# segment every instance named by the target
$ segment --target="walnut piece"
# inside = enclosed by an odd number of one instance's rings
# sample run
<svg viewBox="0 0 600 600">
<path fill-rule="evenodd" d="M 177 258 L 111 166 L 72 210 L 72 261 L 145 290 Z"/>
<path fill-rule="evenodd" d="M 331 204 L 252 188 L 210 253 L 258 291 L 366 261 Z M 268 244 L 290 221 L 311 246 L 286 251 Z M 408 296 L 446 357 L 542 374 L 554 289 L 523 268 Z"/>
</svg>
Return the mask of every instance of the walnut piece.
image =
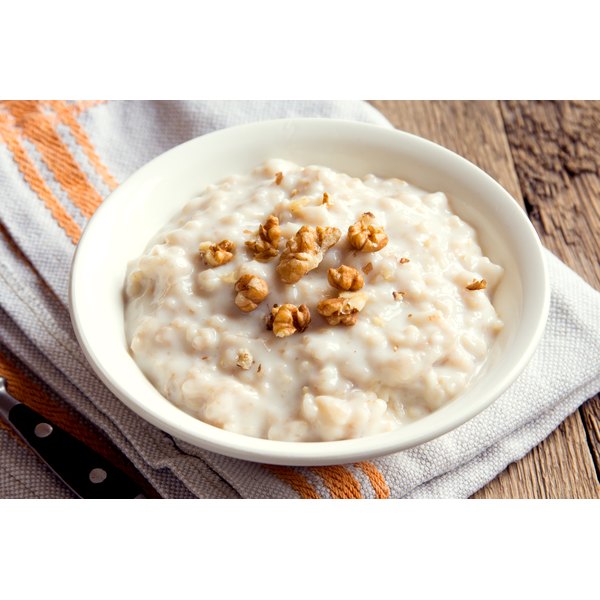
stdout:
<svg viewBox="0 0 600 600">
<path fill-rule="evenodd" d="M 224 240 L 215 245 L 211 242 L 204 242 L 200 244 L 199 251 L 206 264 L 211 267 L 217 267 L 225 264 L 229 262 L 233 259 L 236 245 L 228 240 Z"/>
<path fill-rule="evenodd" d="M 279 219 L 271 214 L 267 219 L 265 223 L 259 226 L 257 237 L 256 241 L 248 241 L 244 244 L 254 253 L 254 259 L 261 261 L 267 261 L 276 256 L 279 252 L 278 248 L 281 237 L 281 232 L 279 224 Z"/>
<path fill-rule="evenodd" d="M 269 292 L 268 285 L 266 281 L 260 277 L 250 274 L 243 274 L 237 281 L 234 288 L 237 293 L 235 300 L 236 305 L 242 312 L 250 312 L 256 309 L 258 305 L 266 298 Z"/>
<path fill-rule="evenodd" d="M 245 349 L 241 349 L 238 353 L 237 358 L 236 365 L 244 370 L 249 370 L 254 361 L 252 355 L 249 351 Z"/>
<path fill-rule="evenodd" d="M 275 181 L 276 185 L 280 185 L 283 179 L 283 173 L 281 172 L 277 172 L 275 175 Z"/>
<path fill-rule="evenodd" d="M 327 321 L 331 325 L 335 325 L 342 324 L 350 327 L 356 323 L 358 316 L 358 311 L 350 309 L 347 303 L 343 298 L 331 298 L 329 299 L 325 299 L 318 303 L 317 310 Z"/>
<path fill-rule="evenodd" d="M 367 263 L 367 264 L 362 267 L 362 271 L 367 275 L 372 271 L 373 267 L 372 263 L 370 262 Z"/>
<path fill-rule="evenodd" d="M 405 294 L 405 292 L 395 291 L 393 291 L 392 294 L 395 301 L 400 301 L 404 298 Z"/>
<path fill-rule="evenodd" d="M 349 227 L 348 232 L 348 239 L 352 247 L 357 250 L 364 252 L 377 252 L 386 246 L 388 242 L 388 237 L 384 232 L 383 227 L 375 224 L 375 218 L 372 213 L 368 212 L 363 214 L 357 222 Z"/>
<path fill-rule="evenodd" d="M 317 227 L 303 226 L 296 233 L 294 237 L 288 240 L 276 270 L 283 283 L 293 284 L 300 280 L 304 275 L 318 266 L 322 260 L 324 253 L 340 239 L 341 235 L 340 230 L 334 227 Z"/>
<path fill-rule="evenodd" d="M 470 284 L 466 286 L 466 290 L 473 291 L 485 289 L 487 285 L 487 281 L 484 279 L 480 279 L 482 280 L 475 280 Z"/>
<path fill-rule="evenodd" d="M 330 268 L 328 271 L 328 281 L 331 286 L 337 289 L 345 291 L 357 291 L 364 286 L 364 280 L 362 276 L 355 268 L 344 265 L 342 265 L 338 268 Z"/>
<path fill-rule="evenodd" d="M 338 228 L 334 227 L 325 227 L 317 226 L 316 229 L 317 241 L 323 254 L 331 247 L 335 245 L 339 240 L 341 236 L 341 232 Z"/>
<path fill-rule="evenodd" d="M 277 337 L 286 337 L 297 332 L 301 333 L 306 330 L 311 321 L 310 311 L 306 305 L 302 304 L 298 307 L 292 304 L 283 304 L 282 306 L 274 305 L 271 311 L 271 314 L 267 322 L 267 329 L 271 329 Z"/>
<path fill-rule="evenodd" d="M 325 318 L 329 325 L 336 325 L 341 324 L 345 326 L 352 326 L 358 321 L 358 313 L 364 308 L 367 298 L 366 294 L 362 293 L 343 292 L 336 298 L 332 298 L 321 301 L 317 307 L 318 312 Z"/>
<path fill-rule="evenodd" d="M 401 264 L 405 264 L 411 261 L 409 260 L 411 259 L 405 258 L 407 257 L 403 257 L 399 259 L 399 263 Z"/>
</svg>

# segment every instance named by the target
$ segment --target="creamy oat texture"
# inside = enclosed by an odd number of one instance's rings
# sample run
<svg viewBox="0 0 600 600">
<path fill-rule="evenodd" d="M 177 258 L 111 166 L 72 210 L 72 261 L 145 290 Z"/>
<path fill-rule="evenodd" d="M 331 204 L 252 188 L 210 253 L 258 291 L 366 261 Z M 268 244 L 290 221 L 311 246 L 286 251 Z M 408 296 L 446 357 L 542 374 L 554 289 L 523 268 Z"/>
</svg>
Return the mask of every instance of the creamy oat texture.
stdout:
<svg viewBox="0 0 600 600">
<path fill-rule="evenodd" d="M 451 212 L 444 193 L 428 193 L 397 179 L 381 179 L 371 174 L 359 179 L 319 166 L 302 166 L 273 158 L 249 174 L 231 176 L 190 201 L 181 213 L 152 239 L 143 255 L 130 263 L 126 281 L 126 335 L 133 358 L 156 388 L 167 398 L 188 413 L 212 425 L 250 436 L 286 441 L 326 441 L 361 437 L 392 430 L 435 410 L 463 391 L 484 361 L 502 324 L 490 300 L 503 269 L 482 255 L 474 229 Z M 275 271 L 284 244 L 302 225 L 339 227 L 343 236 L 326 254 L 321 264 L 293 285 L 282 283 Z M 367 301 L 354 326 L 330 326 L 316 310 L 319 301 L 339 294 L 327 281 L 328 268 L 344 264 L 358 269 L 364 278 Z M 265 319 L 274 303 L 307 304 L 313 320 L 304 332 L 278 339 L 265 327 Z M 390 239 L 379 252 L 356 252 L 348 244 L 347 230 L 366 211 L 371 211 Z M 278 256 L 267 262 L 257 262 L 244 242 L 256 239 L 257 228 L 271 213 L 280 219 L 282 237 Z M 269 295 L 253 312 L 242 312 L 235 304 L 234 284 L 243 274 L 256 274 L 268 283 Z M 201 243 L 228 240 L 237 244 L 232 261 L 217 267 L 206 266 L 198 251 Z M 467 290 L 468 284 L 485 279 L 486 289 Z"/>
</svg>

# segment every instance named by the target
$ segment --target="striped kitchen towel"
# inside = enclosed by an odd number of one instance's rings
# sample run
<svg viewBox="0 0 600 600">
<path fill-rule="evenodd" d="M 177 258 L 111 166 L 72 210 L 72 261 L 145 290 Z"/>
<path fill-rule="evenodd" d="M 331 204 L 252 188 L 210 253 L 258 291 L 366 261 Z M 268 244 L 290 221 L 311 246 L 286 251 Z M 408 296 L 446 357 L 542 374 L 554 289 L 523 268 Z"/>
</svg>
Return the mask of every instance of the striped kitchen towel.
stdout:
<svg viewBox="0 0 600 600">
<path fill-rule="evenodd" d="M 373 108 L 364 102 L 300 101 L 254 102 L 154 101 L 74 102 L 56 101 L 0 101 L 0 373 L 8 377 L 15 395 L 34 396 L 38 406 L 46 397 L 59 398 L 66 413 L 90 421 L 126 455 L 163 498 L 350 498 L 467 497 L 546 437 L 560 422 L 600 388 L 600 295 L 551 254 L 547 254 L 552 285 L 551 313 L 543 340 L 525 372 L 496 403 L 457 430 L 420 447 L 383 458 L 353 464 L 308 468 L 274 467 L 232 459 L 198 449 L 151 426 L 129 410 L 100 383 L 87 364 L 75 340 L 67 310 L 68 275 L 75 246 L 87 222 L 104 197 L 139 166 L 178 143 L 219 128 L 269 118 L 309 116 L 354 119 L 390 127 L 389 123 Z M 32 454 L 3 429 L 0 433 L 0 497 L 70 497 L 70 493 Z"/>
</svg>

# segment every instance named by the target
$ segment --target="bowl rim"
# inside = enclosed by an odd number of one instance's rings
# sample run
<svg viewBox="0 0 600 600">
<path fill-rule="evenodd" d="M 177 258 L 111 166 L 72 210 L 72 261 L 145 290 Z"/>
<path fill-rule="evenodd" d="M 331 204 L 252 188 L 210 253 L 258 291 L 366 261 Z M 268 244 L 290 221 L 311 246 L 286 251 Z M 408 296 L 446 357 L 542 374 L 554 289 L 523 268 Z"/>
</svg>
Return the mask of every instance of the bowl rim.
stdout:
<svg viewBox="0 0 600 600">
<path fill-rule="evenodd" d="M 528 363 L 540 341 L 547 321 L 550 303 L 550 289 L 548 271 L 542 243 L 530 220 L 514 198 L 494 179 L 482 169 L 457 153 L 425 138 L 395 128 L 342 119 L 316 118 L 285 118 L 260 121 L 224 128 L 190 139 L 160 154 L 137 169 L 107 196 L 89 220 L 75 250 L 71 265 L 68 294 L 69 311 L 76 338 L 88 362 L 98 377 L 117 398 L 141 417 L 160 429 L 191 444 L 229 457 L 271 464 L 307 466 L 341 464 L 383 456 L 417 446 L 437 438 L 467 422 L 488 407 L 512 384 Z M 144 402 L 132 396 L 104 366 L 94 350 L 94 343 L 86 334 L 86 327 L 78 307 L 78 282 L 81 270 L 85 268 L 85 257 L 96 225 L 113 206 L 159 164 L 197 144 L 204 144 L 220 136 L 242 134 L 252 129 L 293 126 L 316 126 L 321 127 L 336 127 L 355 128 L 356 132 L 374 132 L 378 135 L 403 138 L 427 151 L 443 155 L 470 170 L 506 201 L 506 210 L 511 210 L 523 229 L 528 232 L 543 285 L 536 309 L 539 316 L 534 330 L 524 350 L 501 381 L 483 401 L 474 402 L 435 427 L 396 440 L 394 434 L 401 430 L 348 440 L 317 442 L 289 442 L 261 439 L 226 431 L 210 425 L 188 415 L 195 423 L 194 428 L 178 426 L 145 406 Z"/>
</svg>

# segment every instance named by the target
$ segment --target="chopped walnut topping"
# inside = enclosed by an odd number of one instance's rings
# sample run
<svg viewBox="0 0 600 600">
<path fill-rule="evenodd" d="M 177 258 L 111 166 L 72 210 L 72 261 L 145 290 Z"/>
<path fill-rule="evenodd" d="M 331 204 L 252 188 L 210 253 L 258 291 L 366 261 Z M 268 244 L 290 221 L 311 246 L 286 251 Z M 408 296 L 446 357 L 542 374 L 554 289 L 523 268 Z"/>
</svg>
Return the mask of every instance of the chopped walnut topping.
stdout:
<svg viewBox="0 0 600 600">
<path fill-rule="evenodd" d="M 261 261 L 267 261 L 276 256 L 279 252 L 278 248 L 281 236 L 281 231 L 279 225 L 279 220 L 275 215 L 270 215 L 267 219 L 265 223 L 260 225 L 257 234 L 257 240 L 253 241 L 248 241 L 244 244 L 254 253 L 254 259 Z"/>
<path fill-rule="evenodd" d="M 487 285 L 487 281 L 485 279 L 477 280 L 474 279 L 472 283 L 466 286 L 466 290 L 473 291 L 485 289 Z"/>
<path fill-rule="evenodd" d="M 237 358 L 236 365 L 244 370 L 249 370 L 253 362 L 253 356 L 249 351 L 245 349 L 241 349 L 238 353 Z"/>
<path fill-rule="evenodd" d="M 275 175 L 275 181 L 276 185 L 280 185 L 283 179 L 283 173 L 281 172 L 277 172 Z"/>
<path fill-rule="evenodd" d="M 298 307 L 292 304 L 283 304 L 282 306 L 274 305 L 271 311 L 271 314 L 267 322 L 267 329 L 271 329 L 277 337 L 286 337 L 295 333 L 305 331 L 311 321 L 310 311 L 306 305 L 302 304 Z"/>
<path fill-rule="evenodd" d="M 346 326 L 352 326 L 357 322 L 358 316 L 358 311 L 350 308 L 345 300 L 341 298 L 331 298 L 319 302 L 317 309 L 319 313 L 325 318 L 330 325 L 335 325 L 342 324 Z"/>
<path fill-rule="evenodd" d="M 331 286 L 340 290 L 349 291 L 356 291 L 360 289 L 364 286 L 364 280 L 362 276 L 355 268 L 344 265 L 341 265 L 338 269 L 330 268 L 328 271 L 328 281 Z"/>
<path fill-rule="evenodd" d="M 250 274 L 243 274 L 237 281 L 234 288 L 237 293 L 235 299 L 235 303 L 238 308 L 244 312 L 250 312 L 256 309 L 258 305 L 266 298 L 269 292 L 268 285 L 266 281 L 260 277 Z"/>
<path fill-rule="evenodd" d="M 317 240 L 321 250 L 324 253 L 331 247 L 335 245 L 339 240 L 341 236 L 341 232 L 338 228 L 334 227 L 325 227 L 317 226 L 316 230 Z"/>
<path fill-rule="evenodd" d="M 325 205 L 329 205 L 330 203 L 329 196 L 327 192 L 324 192 L 323 195 L 322 200 L 322 204 Z"/>
<path fill-rule="evenodd" d="M 399 260 L 400 265 L 401 264 L 405 264 L 411 261 L 410 260 L 410 259 L 403 257 Z"/>
<path fill-rule="evenodd" d="M 317 307 L 318 312 L 325 318 L 330 325 L 336 325 L 341 324 L 347 326 L 352 326 L 358 321 L 358 313 L 363 309 L 367 299 L 366 293 L 359 293 L 343 292 L 336 298 L 332 298 L 321 301 Z"/>
<path fill-rule="evenodd" d="M 373 267 L 372 263 L 370 262 L 367 263 L 367 264 L 362 267 L 362 271 L 367 275 L 372 271 Z"/>
<path fill-rule="evenodd" d="M 405 295 L 405 292 L 393 291 L 393 293 L 392 294 L 395 301 L 401 301 Z"/>
<path fill-rule="evenodd" d="M 282 281 L 290 284 L 295 283 L 301 279 L 307 272 L 316 268 L 322 260 L 322 255 L 318 246 L 314 229 L 306 226 L 304 226 L 298 231 L 294 237 L 287 241 L 286 247 L 283 252 L 276 270 Z"/>
<path fill-rule="evenodd" d="M 375 217 L 372 213 L 368 212 L 362 215 L 359 220 L 348 229 L 348 239 L 352 247 L 363 252 L 377 252 L 386 246 L 388 242 L 388 237 L 384 232 L 383 227 L 375 224 L 374 221 Z"/>
<path fill-rule="evenodd" d="M 200 244 L 199 251 L 206 264 L 211 267 L 217 267 L 225 264 L 229 262 L 233 259 L 236 246 L 234 243 L 228 240 L 224 240 L 215 245 L 211 242 L 204 242 Z"/>
<path fill-rule="evenodd" d="M 293 238 L 289 239 L 283 252 L 276 270 L 282 281 L 289 284 L 297 283 L 304 275 L 318 266 L 322 260 L 325 252 L 339 240 L 341 233 L 339 229 L 331 227 L 318 227 L 302 226 Z"/>
</svg>

